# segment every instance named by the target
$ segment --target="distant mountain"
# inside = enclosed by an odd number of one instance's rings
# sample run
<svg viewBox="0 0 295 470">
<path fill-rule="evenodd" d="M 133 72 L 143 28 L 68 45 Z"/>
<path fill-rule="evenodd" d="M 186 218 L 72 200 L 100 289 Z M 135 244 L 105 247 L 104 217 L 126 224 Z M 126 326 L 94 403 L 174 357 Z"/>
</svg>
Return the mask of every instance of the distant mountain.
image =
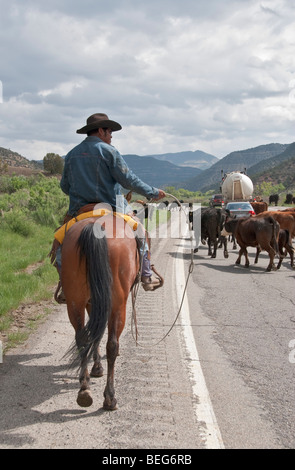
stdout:
<svg viewBox="0 0 295 470">
<path fill-rule="evenodd" d="M 193 175 L 195 176 L 201 173 L 203 171 L 197 168 L 178 166 L 173 164 L 168 161 L 162 161 L 152 157 L 146 156 L 144 157 L 136 155 L 123 155 L 123 157 L 130 169 L 141 179 L 149 185 L 161 188 L 174 184 L 175 180 L 179 185 Z"/>
<path fill-rule="evenodd" d="M 211 167 L 200 174 L 187 180 L 185 183 L 176 187 L 182 187 L 191 191 L 202 191 L 204 192 L 213 189 L 219 192 L 221 179 L 221 172 L 242 171 L 246 170 L 249 175 L 250 171 L 250 168 L 260 162 L 280 155 L 287 149 L 290 144 L 285 144 L 271 143 L 273 144 L 262 145 L 254 148 L 233 152 L 221 159 Z"/>
<path fill-rule="evenodd" d="M 174 153 L 170 153 L 151 155 L 145 156 L 152 157 L 164 161 L 168 161 L 173 164 L 178 166 L 185 167 L 189 167 L 198 168 L 202 170 L 205 170 L 209 168 L 218 161 L 218 158 L 212 155 L 199 150 L 195 151 L 186 151 Z"/>
</svg>

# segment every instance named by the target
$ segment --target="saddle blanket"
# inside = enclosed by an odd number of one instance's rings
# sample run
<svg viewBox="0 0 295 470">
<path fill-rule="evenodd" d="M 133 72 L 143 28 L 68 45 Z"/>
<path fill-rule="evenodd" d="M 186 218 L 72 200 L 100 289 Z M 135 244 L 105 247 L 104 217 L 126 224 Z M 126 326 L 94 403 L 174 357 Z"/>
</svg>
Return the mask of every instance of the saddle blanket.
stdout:
<svg viewBox="0 0 295 470">
<path fill-rule="evenodd" d="M 54 233 L 54 238 L 57 239 L 60 244 L 62 244 L 67 231 L 71 227 L 78 221 L 88 218 L 95 217 L 100 217 L 112 214 L 117 217 L 123 218 L 131 227 L 135 232 L 138 227 L 138 222 L 136 221 L 130 216 L 116 212 L 111 211 L 106 209 L 94 209 L 94 210 L 87 212 L 81 214 L 73 218 L 56 230 L 55 235 Z"/>
</svg>

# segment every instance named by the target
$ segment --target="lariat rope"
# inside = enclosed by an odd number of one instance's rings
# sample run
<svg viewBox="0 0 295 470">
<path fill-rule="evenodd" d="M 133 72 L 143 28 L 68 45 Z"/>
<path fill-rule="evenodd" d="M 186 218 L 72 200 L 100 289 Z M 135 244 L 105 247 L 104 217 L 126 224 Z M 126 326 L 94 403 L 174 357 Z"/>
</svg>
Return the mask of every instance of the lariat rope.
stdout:
<svg viewBox="0 0 295 470">
<path fill-rule="evenodd" d="M 194 266 L 194 262 L 193 258 L 194 252 L 192 245 L 193 238 L 191 234 L 190 238 L 191 244 L 191 258 L 190 263 L 182 296 L 179 308 L 175 318 L 171 326 L 162 338 L 155 343 L 149 346 L 149 348 L 153 347 L 161 343 L 169 334 L 175 325 L 178 319 L 181 312 L 188 284 L 189 278 L 193 270 Z M 142 261 L 141 264 L 138 275 L 139 279 L 138 283 L 134 284 L 134 285 L 131 291 L 132 297 L 132 314 L 131 329 L 132 335 L 135 340 L 137 346 L 143 347 L 147 347 L 138 342 L 137 314 L 136 309 L 136 300 L 139 288 L 141 271 L 142 265 Z M 182 204 L 176 197 L 168 193 L 166 193 L 167 196 L 173 198 L 177 203 L 177 204 L 187 217 L 187 214 L 186 214 Z M 152 264 L 152 268 L 156 275 L 158 275 Z M 134 333 L 134 327 L 135 329 L 135 336 Z"/>
</svg>

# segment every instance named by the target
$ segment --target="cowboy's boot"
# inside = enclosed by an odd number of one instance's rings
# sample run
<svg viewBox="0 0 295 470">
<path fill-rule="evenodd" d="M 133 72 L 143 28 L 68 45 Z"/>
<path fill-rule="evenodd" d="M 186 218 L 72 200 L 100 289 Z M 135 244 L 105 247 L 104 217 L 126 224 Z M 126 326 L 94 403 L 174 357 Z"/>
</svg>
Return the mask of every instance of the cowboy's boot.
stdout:
<svg viewBox="0 0 295 470">
<path fill-rule="evenodd" d="M 150 260 L 148 254 L 148 252 L 145 252 L 143 257 L 142 270 L 141 280 L 143 289 L 146 291 L 153 291 L 158 288 L 163 286 L 164 280 L 155 270 L 153 264 L 151 267 Z M 153 270 L 156 275 L 156 279 L 152 279 L 152 272 Z"/>
</svg>

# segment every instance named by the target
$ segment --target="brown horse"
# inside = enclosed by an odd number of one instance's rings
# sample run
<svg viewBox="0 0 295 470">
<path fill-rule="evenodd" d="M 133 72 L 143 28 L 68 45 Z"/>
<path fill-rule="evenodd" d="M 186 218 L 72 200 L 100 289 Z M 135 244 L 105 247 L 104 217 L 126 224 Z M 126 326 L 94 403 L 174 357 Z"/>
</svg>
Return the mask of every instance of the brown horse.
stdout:
<svg viewBox="0 0 295 470">
<path fill-rule="evenodd" d="M 93 403 L 89 386 L 90 376 L 99 377 L 103 375 L 99 345 L 108 324 L 108 335 L 106 348 L 107 362 L 107 379 L 104 394 L 104 408 L 108 410 L 116 409 L 117 401 L 115 397 L 114 382 L 114 367 L 119 348 L 119 339 L 125 324 L 127 300 L 131 289 L 137 279 L 140 266 L 140 258 L 138 248 L 138 241 L 132 228 L 123 219 L 112 214 L 99 218 L 92 217 L 76 222 L 67 232 L 62 247 L 62 263 L 61 278 L 62 286 L 66 299 L 69 319 L 75 330 L 75 344 L 76 364 L 79 360 L 80 372 L 80 390 L 76 401 L 80 406 L 87 407 Z M 87 368 L 89 360 L 93 355 L 94 363 L 90 375 Z M 85 316 L 86 310 L 89 316 L 87 324 L 85 326 Z"/>
</svg>

